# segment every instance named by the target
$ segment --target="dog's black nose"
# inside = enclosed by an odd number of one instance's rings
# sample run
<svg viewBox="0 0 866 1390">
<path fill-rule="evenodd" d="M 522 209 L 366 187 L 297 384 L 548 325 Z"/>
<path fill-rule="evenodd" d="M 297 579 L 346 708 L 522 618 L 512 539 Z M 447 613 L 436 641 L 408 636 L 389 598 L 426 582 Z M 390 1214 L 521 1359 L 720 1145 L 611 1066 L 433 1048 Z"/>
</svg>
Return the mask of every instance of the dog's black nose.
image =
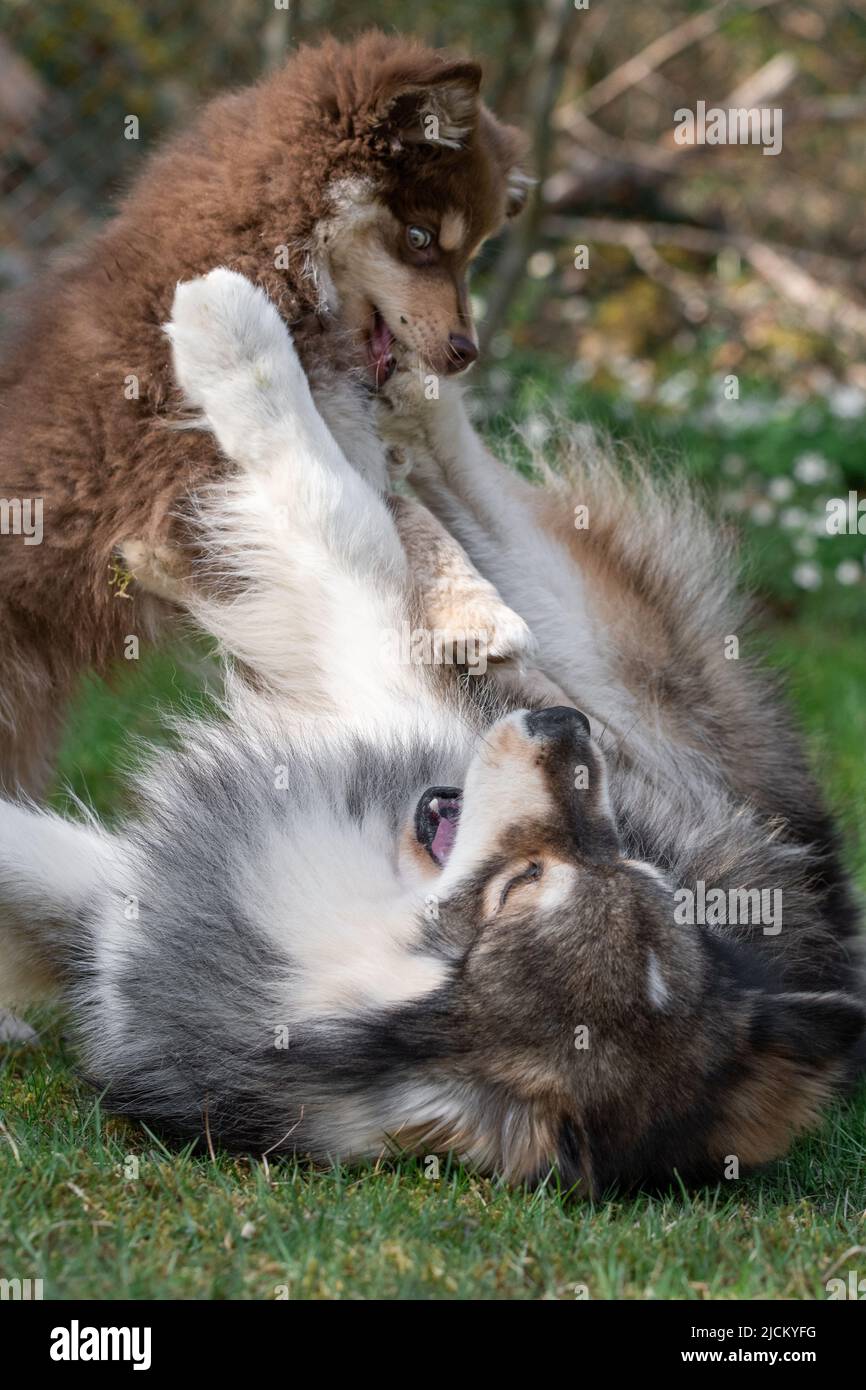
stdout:
<svg viewBox="0 0 866 1390">
<path fill-rule="evenodd" d="M 479 354 L 477 345 L 468 337 L 458 334 L 451 334 L 449 338 L 448 367 L 448 374 L 456 374 L 465 370 L 476 361 Z"/>
<path fill-rule="evenodd" d="M 570 733 L 586 737 L 590 735 L 590 723 L 586 715 L 573 707 L 557 706 L 530 713 L 526 719 L 526 728 L 531 737 L 560 738 Z"/>
</svg>

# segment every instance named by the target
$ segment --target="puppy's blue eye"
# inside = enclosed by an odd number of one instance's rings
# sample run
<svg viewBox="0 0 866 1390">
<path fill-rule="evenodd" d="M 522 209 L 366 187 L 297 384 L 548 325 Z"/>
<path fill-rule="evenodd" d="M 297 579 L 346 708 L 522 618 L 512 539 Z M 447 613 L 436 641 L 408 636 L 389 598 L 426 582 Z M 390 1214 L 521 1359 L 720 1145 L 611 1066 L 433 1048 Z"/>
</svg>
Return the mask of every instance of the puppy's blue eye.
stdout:
<svg viewBox="0 0 866 1390">
<path fill-rule="evenodd" d="M 434 238 L 432 233 L 429 229 L 416 225 L 407 227 L 406 234 L 408 244 L 412 250 L 419 251 L 428 249 L 433 243 Z"/>
</svg>

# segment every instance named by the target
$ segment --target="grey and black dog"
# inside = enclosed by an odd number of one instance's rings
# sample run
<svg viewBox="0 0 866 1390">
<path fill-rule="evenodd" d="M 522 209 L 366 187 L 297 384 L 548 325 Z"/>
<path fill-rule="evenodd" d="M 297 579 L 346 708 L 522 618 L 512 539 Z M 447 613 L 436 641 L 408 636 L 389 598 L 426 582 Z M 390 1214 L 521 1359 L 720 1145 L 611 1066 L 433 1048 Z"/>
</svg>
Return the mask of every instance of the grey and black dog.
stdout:
<svg viewBox="0 0 866 1390">
<path fill-rule="evenodd" d="M 241 665 L 227 676 L 225 718 L 194 724 L 140 776 L 140 811 L 118 834 L 11 803 L 0 805 L 0 999 L 19 1004 L 45 988 L 61 992 L 76 1027 L 84 1070 L 110 1106 L 172 1132 L 254 1152 L 299 1151 L 318 1159 L 375 1157 L 390 1145 L 421 1153 L 447 1149 L 510 1180 L 536 1182 L 556 1167 L 566 1185 L 598 1195 L 614 1184 L 716 1179 L 778 1155 L 859 1072 L 866 1020 L 855 910 L 833 829 L 771 688 L 735 651 L 741 620 L 718 535 L 688 496 L 601 462 L 572 465 L 542 489 L 523 482 L 484 450 L 449 384 L 438 401 L 419 400 L 412 380 L 390 383 L 389 437 L 411 441 L 416 489 L 534 634 L 539 666 L 564 694 L 547 706 L 519 674 L 468 676 L 408 660 L 400 634 L 417 619 L 414 579 L 389 506 L 346 461 L 316 410 L 286 329 L 263 294 L 239 276 L 222 270 L 178 288 L 170 330 L 179 381 L 234 467 L 229 483 L 197 498 L 197 524 L 208 576 L 185 596 L 191 612 Z"/>
</svg>

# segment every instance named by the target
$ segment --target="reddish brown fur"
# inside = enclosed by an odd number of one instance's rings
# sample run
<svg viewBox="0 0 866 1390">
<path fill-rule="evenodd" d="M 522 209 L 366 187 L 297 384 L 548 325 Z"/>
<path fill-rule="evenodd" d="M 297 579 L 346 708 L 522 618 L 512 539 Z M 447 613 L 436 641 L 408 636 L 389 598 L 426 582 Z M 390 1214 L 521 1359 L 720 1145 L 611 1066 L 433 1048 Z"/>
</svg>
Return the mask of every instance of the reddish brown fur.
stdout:
<svg viewBox="0 0 866 1390">
<path fill-rule="evenodd" d="M 301 49 L 278 75 L 207 105 L 194 125 L 153 158 L 112 221 L 79 257 L 45 276 L 28 308 L 26 323 L 0 369 L 0 495 L 44 498 L 44 541 L 26 548 L 17 536 L 0 537 L 0 627 L 4 636 L 0 691 L 0 782 L 38 790 L 44 782 L 64 700 L 79 669 L 92 665 L 104 670 L 121 652 L 125 633 L 153 634 L 168 611 L 146 595 L 118 600 L 108 580 L 113 553 L 124 538 L 165 536 L 180 496 L 219 469 L 219 462 L 207 437 L 164 428 L 177 406 L 163 329 L 176 282 L 225 264 L 263 285 L 292 325 L 306 365 L 337 350 L 334 339 L 321 337 L 303 250 L 327 210 L 327 186 L 342 176 L 370 176 L 394 215 L 409 219 L 417 207 L 460 207 L 476 241 L 496 228 L 506 210 L 507 176 L 520 152 L 516 135 L 483 110 L 460 151 L 406 144 L 395 150 L 393 123 L 405 118 L 417 93 L 445 78 L 473 90 L 481 79 L 477 64 L 455 61 L 408 40 L 370 32 L 350 47 L 328 40 L 318 49 Z M 124 380 L 134 373 L 140 384 L 139 400 L 124 399 Z M 289 247 L 289 269 L 274 269 L 275 251 Z"/>
</svg>

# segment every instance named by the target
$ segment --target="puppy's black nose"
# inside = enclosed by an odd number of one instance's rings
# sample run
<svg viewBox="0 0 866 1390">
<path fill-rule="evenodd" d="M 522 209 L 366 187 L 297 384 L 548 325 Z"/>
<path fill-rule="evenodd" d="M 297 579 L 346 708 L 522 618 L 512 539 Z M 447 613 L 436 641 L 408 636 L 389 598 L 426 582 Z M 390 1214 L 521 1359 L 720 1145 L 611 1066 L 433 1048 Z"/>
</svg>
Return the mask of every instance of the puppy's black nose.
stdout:
<svg viewBox="0 0 866 1390">
<path fill-rule="evenodd" d="M 449 337 L 448 366 L 448 375 L 455 374 L 462 372 L 475 362 L 479 354 L 477 345 L 466 336 L 452 333 Z"/>
<path fill-rule="evenodd" d="M 573 707 L 557 706 L 530 713 L 526 719 L 526 728 L 531 737 L 560 738 L 570 734 L 586 737 L 590 736 L 590 723 L 586 715 Z"/>
</svg>

